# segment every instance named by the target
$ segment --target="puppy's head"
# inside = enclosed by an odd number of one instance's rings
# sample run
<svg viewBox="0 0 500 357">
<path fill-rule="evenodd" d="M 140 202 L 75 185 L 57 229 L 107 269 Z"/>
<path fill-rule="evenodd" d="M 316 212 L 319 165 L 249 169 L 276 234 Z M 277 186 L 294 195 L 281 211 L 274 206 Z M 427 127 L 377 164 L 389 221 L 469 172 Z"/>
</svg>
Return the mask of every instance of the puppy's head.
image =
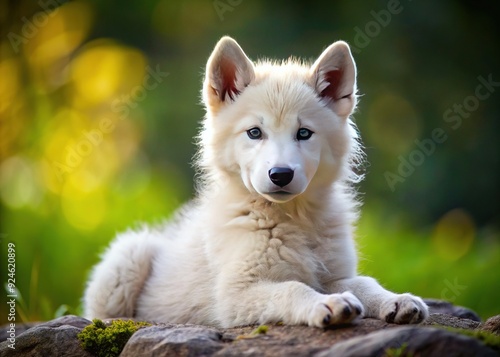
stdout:
<svg viewBox="0 0 500 357">
<path fill-rule="evenodd" d="M 356 106 L 356 68 L 348 46 L 345 42 L 336 42 L 328 47 L 311 66 L 291 59 L 278 64 L 264 60 L 254 65 L 235 41 L 228 37 L 223 37 L 216 46 L 208 61 L 202 93 L 207 112 L 200 138 L 200 164 L 213 179 L 224 177 L 238 178 L 250 192 L 255 192 L 273 202 L 286 202 L 316 186 L 327 186 L 337 179 L 347 179 L 350 173 L 349 160 L 356 152 L 355 130 L 348 118 Z"/>
</svg>

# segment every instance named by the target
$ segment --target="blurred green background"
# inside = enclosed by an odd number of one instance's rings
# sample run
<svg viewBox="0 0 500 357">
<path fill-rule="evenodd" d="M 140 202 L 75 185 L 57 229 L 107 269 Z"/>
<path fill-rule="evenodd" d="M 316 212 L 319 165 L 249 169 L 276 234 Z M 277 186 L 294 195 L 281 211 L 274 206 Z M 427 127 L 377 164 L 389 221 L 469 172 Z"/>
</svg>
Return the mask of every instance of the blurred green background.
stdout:
<svg viewBox="0 0 500 357">
<path fill-rule="evenodd" d="M 237 39 L 252 60 L 260 57 L 287 58 L 292 55 L 314 60 L 327 45 L 340 38 L 351 44 L 358 69 L 358 88 L 362 97 L 355 117 L 367 152 L 366 179 L 359 188 L 364 203 L 358 234 L 362 273 L 373 275 L 388 288 L 451 301 L 474 309 L 484 318 L 500 313 L 499 138 L 500 32 L 497 2 L 485 1 L 298 1 L 222 0 L 73 1 L 1 1 L 0 5 L 0 131 L 1 282 L 7 282 L 7 243 L 16 245 L 16 284 L 20 294 L 17 320 L 45 320 L 61 314 L 81 312 L 80 300 L 88 272 L 114 234 L 140 222 L 159 222 L 192 196 L 194 171 L 189 163 L 195 151 L 193 139 L 203 112 L 199 96 L 204 65 L 217 40 L 226 33 Z M 0 304 L 0 323 L 6 322 L 7 304 Z"/>
</svg>

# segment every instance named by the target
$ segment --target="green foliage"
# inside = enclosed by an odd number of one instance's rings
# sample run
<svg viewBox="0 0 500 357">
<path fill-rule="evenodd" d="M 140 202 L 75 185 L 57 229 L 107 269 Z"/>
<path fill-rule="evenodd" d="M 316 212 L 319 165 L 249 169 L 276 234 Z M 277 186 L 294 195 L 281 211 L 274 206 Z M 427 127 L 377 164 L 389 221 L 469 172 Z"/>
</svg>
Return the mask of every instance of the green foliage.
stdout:
<svg viewBox="0 0 500 357">
<path fill-rule="evenodd" d="M 76 316 L 82 315 L 82 310 L 81 312 L 80 306 L 76 309 L 66 304 L 61 304 L 56 310 L 54 314 L 54 318 L 57 318 L 68 315 L 78 315 Z"/>
<path fill-rule="evenodd" d="M 40 294 L 39 285 L 39 260 L 40 262 L 39 255 L 36 255 L 32 265 L 30 275 L 28 280 L 29 286 L 28 295 L 30 298 L 26 299 L 17 286 L 13 288 L 13 291 L 10 291 L 7 283 L 4 284 L 4 288 L 8 295 L 12 295 L 16 301 L 16 313 L 19 322 L 27 322 L 31 321 L 55 319 L 67 315 L 82 315 L 82 305 L 80 304 L 75 308 L 67 304 L 60 304 L 56 309 L 52 303 L 51 305 L 50 298 L 45 294 Z"/>
<path fill-rule="evenodd" d="M 92 324 L 84 328 L 78 337 L 81 342 L 81 347 L 99 357 L 112 357 L 119 356 L 125 345 L 130 338 L 136 331 L 142 327 L 150 326 L 151 324 L 144 322 L 135 322 L 131 320 L 114 320 L 108 327 L 102 320 L 94 319 Z"/>
<path fill-rule="evenodd" d="M 8 295 L 12 295 L 15 296 L 16 306 L 16 312 L 23 322 L 24 321 L 29 321 L 29 309 L 26 302 L 18 288 L 16 286 L 11 292 L 9 289 L 7 283 L 5 283 L 4 286 L 5 291 Z"/>
<path fill-rule="evenodd" d="M 500 296 L 497 275 L 490 273 L 498 270 L 500 259 L 500 241 L 488 231 L 478 231 L 468 250 L 461 258 L 449 259 L 435 248 L 432 227 L 418 229 L 409 229 L 407 223 L 398 218 L 393 218 L 389 212 L 383 213 L 379 207 L 367 206 L 363 210 L 362 217 L 357 230 L 357 240 L 360 257 L 360 273 L 375 277 L 385 288 L 398 292 L 411 292 L 424 298 L 433 298 L 447 300 L 454 304 L 464 306 L 475 311 L 484 319 L 499 314 L 498 303 Z M 450 244 L 456 244 L 453 240 Z"/>
</svg>

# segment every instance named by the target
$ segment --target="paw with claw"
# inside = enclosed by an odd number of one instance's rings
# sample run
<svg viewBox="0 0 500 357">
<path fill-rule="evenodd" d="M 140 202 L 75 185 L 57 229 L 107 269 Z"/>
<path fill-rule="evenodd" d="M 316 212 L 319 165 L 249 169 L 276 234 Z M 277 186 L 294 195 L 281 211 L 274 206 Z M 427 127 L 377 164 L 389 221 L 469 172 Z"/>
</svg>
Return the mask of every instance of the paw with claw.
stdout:
<svg viewBox="0 0 500 357">
<path fill-rule="evenodd" d="M 416 324 L 421 322 L 427 318 L 429 314 L 427 305 L 426 305 L 421 298 L 408 294 L 400 294 L 386 301 L 381 305 L 380 314 L 380 319 L 387 321 L 385 322 L 400 324 Z"/>
<path fill-rule="evenodd" d="M 363 306 L 359 299 L 349 292 L 345 292 L 341 294 L 324 295 L 316 304 L 313 308 L 309 320 L 309 326 L 324 327 L 331 325 L 337 325 L 350 323 L 359 317 L 362 317 L 364 312 Z"/>
</svg>

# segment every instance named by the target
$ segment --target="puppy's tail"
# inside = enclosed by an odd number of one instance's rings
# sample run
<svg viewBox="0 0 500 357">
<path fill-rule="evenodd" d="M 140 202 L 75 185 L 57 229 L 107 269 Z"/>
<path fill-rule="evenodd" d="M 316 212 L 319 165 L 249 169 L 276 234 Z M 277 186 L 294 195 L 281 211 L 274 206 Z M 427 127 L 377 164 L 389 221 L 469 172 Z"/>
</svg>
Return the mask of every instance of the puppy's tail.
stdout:
<svg viewBox="0 0 500 357">
<path fill-rule="evenodd" d="M 161 238 L 144 229 L 138 232 L 130 231 L 117 237 L 103 255 L 102 260 L 92 271 L 84 297 L 84 316 L 89 319 L 96 318 L 134 317 L 138 298 L 150 273 L 153 259 L 160 249 Z"/>
</svg>

